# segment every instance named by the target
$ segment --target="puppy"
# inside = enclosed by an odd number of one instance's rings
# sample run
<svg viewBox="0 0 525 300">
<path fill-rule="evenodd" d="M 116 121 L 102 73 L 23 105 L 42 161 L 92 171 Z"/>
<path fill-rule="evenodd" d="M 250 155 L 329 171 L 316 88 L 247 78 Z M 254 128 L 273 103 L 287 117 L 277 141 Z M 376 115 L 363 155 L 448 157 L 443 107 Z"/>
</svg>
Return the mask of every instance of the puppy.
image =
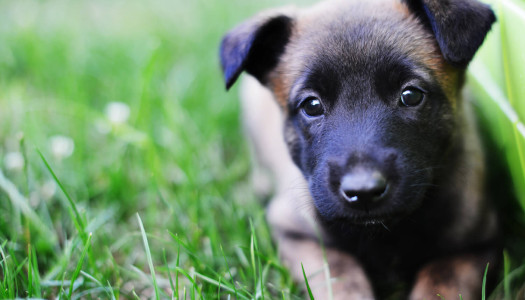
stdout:
<svg viewBox="0 0 525 300">
<path fill-rule="evenodd" d="M 252 76 L 245 79 L 242 94 L 245 123 L 260 169 L 269 171 L 275 181 L 275 194 L 268 208 L 268 217 L 283 260 L 296 280 L 304 283 L 303 268 L 316 299 L 405 299 L 459 299 L 480 299 L 484 271 L 488 263 L 496 265 L 499 254 L 497 217 L 486 196 L 484 159 L 469 103 L 461 99 L 465 70 L 496 18 L 488 5 L 472 0 L 347 0 L 323 2 L 309 9 L 300 10 L 291 8 L 266 12 L 243 23 L 226 34 L 222 41 L 220 52 L 226 87 L 230 88 L 244 70 Z"/>
</svg>

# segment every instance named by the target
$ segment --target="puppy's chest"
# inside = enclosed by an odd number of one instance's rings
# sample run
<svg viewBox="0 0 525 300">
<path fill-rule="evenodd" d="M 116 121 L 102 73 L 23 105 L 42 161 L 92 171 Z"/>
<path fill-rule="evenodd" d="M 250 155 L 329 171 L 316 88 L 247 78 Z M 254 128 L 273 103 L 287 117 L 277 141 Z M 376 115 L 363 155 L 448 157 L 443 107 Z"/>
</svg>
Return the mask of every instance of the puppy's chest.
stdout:
<svg viewBox="0 0 525 300">
<path fill-rule="evenodd" d="M 362 227 L 335 233 L 337 237 L 333 236 L 338 247 L 354 256 L 365 270 L 378 295 L 397 295 L 399 299 L 404 298 L 417 271 L 427 262 L 438 256 L 443 249 L 443 244 L 432 237 L 439 236 L 434 232 L 420 231 L 421 227 L 415 226 L 408 227 L 402 224 L 398 226 L 387 229 L 383 227 Z"/>
<path fill-rule="evenodd" d="M 435 254 L 430 245 L 426 241 L 415 242 L 410 239 L 393 235 L 373 236 L 366 236 L 366 235 L 356 239 L 353 245 L 347 245 L 346 250 L 357 258 L 364 269 L 372 284 L 376 294 L 382 299 L 401 299 L 406 297 L 416 273 L 419 268 Z M 387 296 L 391 298 L 384 298 Z"/>
<path fill-rule="evenodd" d="M 433 256 L 435 245 L 430 244 L 430 242 L 422 237 L 415 235 L 406 234 L 406 235 L 389 232 L 374 233 L 366 232 L 361 232 L 354 238 L 349 240 L 344 247 L 347 251 L 357 257 L 364 267 L 372 271 L 385 272 L 389 270 L 408 270 L 412 268 Z"/>
</svg>

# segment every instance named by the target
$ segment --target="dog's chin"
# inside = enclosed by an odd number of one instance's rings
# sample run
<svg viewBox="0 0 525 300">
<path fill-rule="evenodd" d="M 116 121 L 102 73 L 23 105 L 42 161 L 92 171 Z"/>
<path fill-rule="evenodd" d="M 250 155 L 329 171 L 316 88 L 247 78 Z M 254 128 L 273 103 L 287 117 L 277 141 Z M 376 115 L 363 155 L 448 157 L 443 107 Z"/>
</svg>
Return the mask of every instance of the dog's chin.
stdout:
<svg viewBox="0 0 525 300">
<path fill-rule="evenodd" d="M 357 216 L 350 214 L 345 214 L 343 215 L 326 221 L 333 223 L 334 222 L 340 223 L 342 226 L 343 224 L 361 227 L 386 227 L 391 226 L 396 224 L 406 216 L 403 214 L 389 215 L 391 214 L 379 215 L 361 216 Z"/>
<path fill-rule="evenodd" d="M 318 208 L 317 211 L 319 218 L 326 222 L 335 223 L 364 226 L 372 226 L 379 225 L 394 222 L 401 217 L 396 214 L 396 215 L 373 211 L 365 212 L 357 212 L 353 210 L 347 208 L 341 205 L 339 209 L 328 211 Z"/>
<path fill-rule="evenodd" d="M 326 197 L 323 201 L 319 201 L 323 204 L 317 205 L 317 211 L 320 218 L 326 222 L 333 223 L 337 223 L 351 225 L 366 227 L 373 227 L 377 226 L 386 227 L 394 225 L 398 223 L 411 214 L 420 206 L 421 202 L 420 197 L 412 198 L 410 202 L 406 201 L 407 197 L 403 202 L 392 199 L 385 199 L 387 203 L 374 209 L 371 209 L 366 211 L 353 209 L 344 204 L 345 203 L 336 197 Z M 401 205 L 395 205 L 395 203 L 404 203 Z M 327 205 L 327 199 L 331 205 Z"/>
<path fill-rule="evenodd" d="M 345 221 L 351 225 L 355 225 L 367 227 L 380 226 L 385 226 L 386 224 L 390 224 L 395 223 L 397 219 L 396 218 L 386 217 L 373 217 L 369 218 L 346 218 Z"/>
</svg>

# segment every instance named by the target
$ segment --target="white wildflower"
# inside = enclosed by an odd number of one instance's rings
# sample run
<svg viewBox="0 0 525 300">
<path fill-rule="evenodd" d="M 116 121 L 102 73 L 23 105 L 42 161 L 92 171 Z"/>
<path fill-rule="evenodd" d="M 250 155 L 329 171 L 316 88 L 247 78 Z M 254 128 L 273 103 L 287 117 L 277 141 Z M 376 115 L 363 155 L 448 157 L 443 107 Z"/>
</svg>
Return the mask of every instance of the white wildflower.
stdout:
<svg viewBox="0 0 525 300">
<path fill-rule="evenodd" d="M 55 135 L 57 136 L 52 136 L 49 140 L 50 147 L 53 154 L 57 159 L 61 159 L 66 158 L 72 155 L 74 151 L 74 142 L 70 137 L 59 135 Z"/>
<path fill-rule="evenodd" d="M 110 122 L 114 123 L 115 124 L 120 124 L 125 123 L 128 119 L 130 115 L 130 108 L 126 103 L 118 102 L 112 102 L 108 103 L 105 109 L 105 113 Z"/>
<path fill-rule="evenodd" d="M 25 162 L 23 155 L 19 152 L 10 152 L 5 155 L 4 160 L 4 165 L 7 170 L 22 170 L 24 166 Z"/>
</svg>

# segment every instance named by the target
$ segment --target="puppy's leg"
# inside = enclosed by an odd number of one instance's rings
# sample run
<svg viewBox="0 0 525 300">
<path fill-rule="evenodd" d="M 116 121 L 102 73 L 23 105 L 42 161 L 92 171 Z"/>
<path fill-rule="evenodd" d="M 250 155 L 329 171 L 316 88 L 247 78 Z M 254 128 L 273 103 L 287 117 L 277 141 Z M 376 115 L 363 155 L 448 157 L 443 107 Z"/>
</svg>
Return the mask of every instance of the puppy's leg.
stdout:
<svg viewBox="0 0 525 300">
<path fill-rule="evenodd" d="M 284 118 L 280 108 L 269 90 L 260 84 L 256 79 L 249 75 L 245 75 L 240 91 L 240 95 L 242 114 L 242 118 L 244 129 L 248 139 L 253 161 L 252 176 L 253 186 L 256 192 L 261 196 L 269 196 L 273 193 L 280 194 L 291 187 L 296 177 L 301 176 L 300 172 L 290 159 L 287 147 L 284 142 L 283 131 Z"/>
<path fill-rule="evenodd" d="M 285 263 L 289 268 L 292 275 L 297 282 L 304 282 L 302 267 L 303 266 L 315 299 L 346 299 L 350 300 L 354 299 L 358 300 L 374 298 L 370 284 L 363 270 L 355 259 L 351 256 L 336 249 L 330 248 L 325 248 L 326 258 L 325 260 L 323 250 L 318 242 L 307 238 L 291 236 L 286 234 L 277 239 L 279 244 L 280 254 Z M 326 270 L 327 266 L 330 274 L 327 276 Z"/>
<path fill-rule="evenodd" d="M 488 261 L 493 261 L 494 253 L 487 251 L 487 253 L 479 254 L 465 254 L 443 259 L 429 263 L 418 273 L 413 289 L 410 296 L 410 300 L 421 300 L 442 299 L 441 296 L 448 300 L 459 299 L 460 293 L 463 299 L 481 299 L 481 295 L 483 275 Z"/>
<path fill-rule="evenodd" d="M 331 299 L 330 294 L 336 299 L 374 299 L 371 286 L 364 271 L 355 258 L 350 255 L 332 247 L 322 247 L 318 240 L 317 234 L 324 235 L 321 231 L 314 228 L 312 214 L 308 214 L 313 210 L 308 209 L 309 197 L 301 196 L 291 191 L 273 199 L 268 208 L 268 220 L 272 228 L 274 237 L 279 247 L 279 254 L 284 263 L 289 269 L 296 282 L 304 283 L 303 266 L 310 286 L 316 299 Z"/>
</svg>

